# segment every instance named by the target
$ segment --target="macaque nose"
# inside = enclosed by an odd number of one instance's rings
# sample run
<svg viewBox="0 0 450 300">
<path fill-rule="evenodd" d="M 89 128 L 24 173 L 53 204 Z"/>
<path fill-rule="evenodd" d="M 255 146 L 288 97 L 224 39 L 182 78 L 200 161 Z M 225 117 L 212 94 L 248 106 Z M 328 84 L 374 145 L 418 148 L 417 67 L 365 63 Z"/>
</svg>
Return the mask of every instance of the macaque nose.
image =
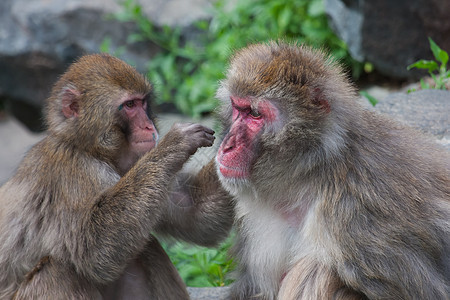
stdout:
<svg viewBox="0 0 450 300">
<path fill-rule="evenodd" d="M 222 152 L 225 153 L 229 152 L 229 151 L 233 150 L 233 149 L 235 145 L 235 139 L 234 135 L 228 135 L 225 139 L 223 143 Z"/>
<path fill-rule="evenodd" d="M 144 130 L 152 131 L 156 131 L 156 129 L 152 121 L 147 118 L 147 120 L 145 120 L 141 123 L 139 127 Z"/>
<path fill-rule="evenodd" d="M 223 149 L 223 153 L 225 153 L 231 151 L 233 148 L 234 147 L 230 145 L 228 146 L 227 146 Z"/>
</svg>

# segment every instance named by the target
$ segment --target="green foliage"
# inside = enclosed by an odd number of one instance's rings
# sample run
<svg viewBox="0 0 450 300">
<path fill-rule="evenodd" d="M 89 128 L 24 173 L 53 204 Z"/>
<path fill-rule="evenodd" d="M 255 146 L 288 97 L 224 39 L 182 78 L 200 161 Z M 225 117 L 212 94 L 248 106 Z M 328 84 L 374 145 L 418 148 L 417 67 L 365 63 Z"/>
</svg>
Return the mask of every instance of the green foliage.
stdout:
<svg viewBox="0 0 450 300">
<path fill-rule="evenodd" d="M 368 100 L 372 106 L 374 106 L 379 102 L 378 99 L 371 95 L 366 91 L 360 91 L 360 95 L 361 95 L 368 99 Z"/>
<path fill-rule="evenodd" d="M 111 43 L 112 41 L 110 37 L 105 37 L 100 46 L 100 51 L 103 52 L 111 52 Z M 121 46 L 112 53 L 115 56 L 119 56 L 123 54 L 126 50 L 126 46 Z"/>
<path fill-rule="evenodd" d="M 447 70 L 447 64 L 449 60 L 449 56 L 447 52 L 443 50 L 430 38 L 428 38 L 432 52 L 436 61 L 430 60 L 420 60 L 408 66 L 407 69 L 409 70 L 413 68 L 426 69 L 434 81 L 434 89 L 446 89 L 446 84 L 450 79 L 450 70 Z M 429 89 L 433 87 L 428 83 L 426 83 L 423 79 L 420 81 L 422 89 Z M 438 64 L 439 61 L 440 67 Z M 437 74 L 434 72 L 437 71 Z"/>
<path fill-rule="evenodd" d="M 202 20 L 194 24 L 201 33 L 195 43 L 191 41 L 184 42 L 181 35 L 181 31 L 179 27 L 172 28 L 165 26 L 158 28 L 144 16 L 141 6 L 133 0 L 126 0 L 122 3 L 124 11 L 114 16 L 119 20 L 126 22 L 135 22 L 138 28 L 137 32 L 129 36 L 128 42 L 151 41 L 164 49 L 148 63 L 148 78 L 156 84 L 156 88 L 161 102 L 173 102 L 180 111 L 193 117 L 198 117 L 214 109 L 217 105 L 214 95 L 219 80 L 223 78 L 229 56 L 232 50 L 238 49 L 250 43 L 282 38 L 287 40 L 302 42 L 327 49 L 335 57 L 352 69 L 353 77 L 358 77 L 362 71 L 363 65 L 350 57 L 345 44 L 334 35 L 328 25 L 323 5 L 322 0 L 298 0 L 294 1 L 278 0 L 240 0 L 231 5 L 225 0 L 217 0 L 213 5 L 212 20 L 208 21 Z M 107 41 L 102 44 L 104 52 L 108 50 L 109 45 Z"/>
<path fill-rule="evenodd" d="M 229 285 L 232 281 L 225 276 L 233 267 L 232 261 L 227 255 L 227 251 L 231 244 L 231 238 L 228 238 L 218 249 L 214 249 L 190 245 L 185 243 L 163 244 L 163 246 L 173 262 L 187 286 L 196 287 L 219 286 Z"/>
</svg>

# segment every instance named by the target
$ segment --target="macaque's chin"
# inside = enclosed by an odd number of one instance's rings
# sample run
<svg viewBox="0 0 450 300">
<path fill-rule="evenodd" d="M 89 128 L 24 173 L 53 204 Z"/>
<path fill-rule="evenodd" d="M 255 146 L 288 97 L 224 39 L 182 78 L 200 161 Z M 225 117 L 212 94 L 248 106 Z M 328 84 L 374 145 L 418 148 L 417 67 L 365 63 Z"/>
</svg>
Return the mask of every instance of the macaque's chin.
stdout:
<svg viewBox="0 0 450 300">
<path fill-rule="evenodd" d="M 245 167 L 239 165 L 229 166 L 225 163 L 219 158 L 217 160 L 218 168 L 222 176 L 226 178 L 245 179 L 249 178 L 249 170 Z"/>
<path fill-rule="evenodd" d="M 133 152 L 138 154 L 140 156 L 144 155 L 146 153 L 156 147 L 156 141 L 152 140 L 142 140 L 144 141 L 140 141 L 134 142 L 132 144 Z"/>
<path fill-rule="evenodd" d="M 250 186 L 249 176 L 249 172 L 243 169 L 237 169 L 228 167 L 223 165 L 216 161 L 217 165 L 218 176 L 223 186 L 231 195 L 236 196 L 247 194 L 248 190 Z"/>
</svg>

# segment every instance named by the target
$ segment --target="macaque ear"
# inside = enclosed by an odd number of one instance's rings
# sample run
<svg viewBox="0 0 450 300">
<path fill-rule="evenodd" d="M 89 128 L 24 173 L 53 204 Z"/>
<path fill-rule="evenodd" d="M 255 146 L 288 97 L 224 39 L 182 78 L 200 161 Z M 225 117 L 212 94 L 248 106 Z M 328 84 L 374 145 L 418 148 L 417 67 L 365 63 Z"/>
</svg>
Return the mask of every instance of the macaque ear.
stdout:
<svg viewBox="0 0 450 300">
<path fill-rule="evenodd" d="M 331 110 L 331 108 L 329 102 L 323 94 L 322 90 L 319 88 L 315 88 L 313 92 L 313 103 L 321 108 L 325 113 L 329 113 Z"/>
<path fill-rule="evenodd" d="M 78 90 L 74 87 L 73 86 L 69 86 L 64 88 L 61 94 L 61 98 L 62 112 L 63 114 L 66 118 L 77 117 L 79 112 L 79 106 L 80 94 Z"/>
</svg>

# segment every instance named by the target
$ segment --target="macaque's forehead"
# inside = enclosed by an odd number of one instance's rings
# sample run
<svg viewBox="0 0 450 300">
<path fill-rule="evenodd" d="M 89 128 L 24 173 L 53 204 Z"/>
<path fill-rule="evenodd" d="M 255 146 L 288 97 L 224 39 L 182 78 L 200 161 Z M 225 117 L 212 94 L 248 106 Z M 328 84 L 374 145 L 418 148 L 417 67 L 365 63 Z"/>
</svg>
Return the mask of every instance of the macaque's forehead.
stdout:
<svg viewBox="0 0 450 300">
<path fill-rule="evenodd" d="M 282 97 L 287 92 L 294 94 L 300 91 L 307 82 L 307 78 L 311 78 L 311 74 L 313 65 L 307 61 L 305 55 L 298 46 L 284 44 L 258 44 L 250 46 L 240 51 L 233 57 L 228 74 L 228 83 L 231 93 L 243 96 L 251 96 Z"/>
<path fill-rule="evenodd" d="M 86 89 L 99 89 L 101 86 L 114 87 L 133 93 L 148 94 L 151 90 L 151 86 L 142 74 L 141 74 L 134 68 L 117 58 L 106 54 L 96 54 L 92 55 L 83 56 L 80 60 L 71 66 L 67 73 L 68 79 L 82 86 Z"/>
</svg>

